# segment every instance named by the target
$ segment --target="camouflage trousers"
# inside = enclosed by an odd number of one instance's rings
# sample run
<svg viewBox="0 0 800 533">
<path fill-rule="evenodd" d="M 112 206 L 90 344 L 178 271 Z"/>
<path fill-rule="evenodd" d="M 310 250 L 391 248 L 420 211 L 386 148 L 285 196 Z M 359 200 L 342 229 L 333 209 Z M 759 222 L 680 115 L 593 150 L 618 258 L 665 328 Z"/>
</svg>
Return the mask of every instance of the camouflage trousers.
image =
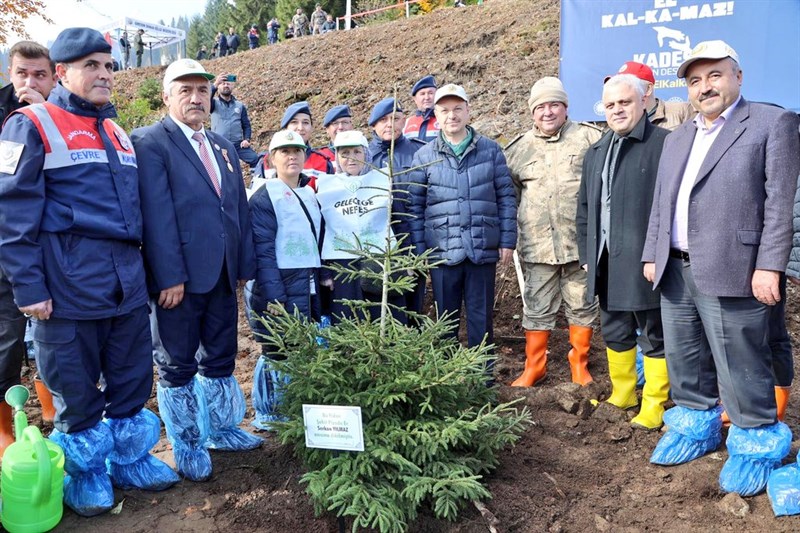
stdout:
<svg viewBox="0 0 800 533">
<path fill-rule="evenodd" d="M 525 330 L 551 330 L 555 328 L 557 313 L 563 301 L 566 317 L 570 325 L 585 326 L 592 326 L 598 315 L 598 303 L 596 297 L 592 304 L 586 304 L 585 299 L 587 281 L 586 272 L 580 268 L 580 264 L 576 261 L 561 265 L 553 265 L 538 263 L 525 263 L 521 264 L 524 283 L 522 295 L 524 304 L 522 325 Z"/>
</svg>

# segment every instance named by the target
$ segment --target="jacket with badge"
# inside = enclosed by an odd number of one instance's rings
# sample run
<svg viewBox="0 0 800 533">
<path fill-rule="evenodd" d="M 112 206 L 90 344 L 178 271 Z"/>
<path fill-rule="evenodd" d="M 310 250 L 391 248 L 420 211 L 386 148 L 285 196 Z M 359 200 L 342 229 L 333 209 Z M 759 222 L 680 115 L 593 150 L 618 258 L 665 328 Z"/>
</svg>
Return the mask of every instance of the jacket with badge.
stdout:
<svg viewBox="0 0 800 533">
<path fill-rule="evenodd" d="M 434 114 L 433 108 L 422 111 L 417 110 L 412 116 L 408 118 L 404 127 L 403 132 L 406 137 L 410 139 L 417 139 L 425 143 L 435 140 L 440 130 L 439 124 Z"/>
<path fill-rule="evenodd" d="M 217 96 L 212 100 L 211 125 L 211 130 L 216 133 L 221 135 L 232 143 L 237 146 L 244 140 L 250 140 L 252 133 L 251 123 L 248 116 L 246 106 L 240 101 L 231 95 L 230 100 L 226 100 Z"/>
<path fill-rule="evenodd" d="M 0 236 L 0 255 L 3 269 L 12 283 L 17 306 L 25 306 L 53 299 L 53 317 L 80 320 L 102 319 L 125 314 L 146 303 L 147 296 L 143 264 L 139 246 L 143 236 L 136 159 L 130 140 L 123 130 L 110 120 L 117 115 L 112 104 L 108 104 L 99 109 L 58 84 L 51 93 L 47 103 L 24 107 L 9 117 L 0 136 Z"/>
<path fill-rule="evenodd" d="M 589 147 L 600 139 L 602 132 L 597 126 L 581 123 L 576 123 L 568 119 L 559 132 L 550 137 L 545 136 L 535 127 L 509 144 L 505 150 L 512 179 L 517 193 L 518 207 L 517 216 L 519 231 L 517 250 L 523 263 L 566 264 L 578 260 L 578 253 L 575 220 L 584 154 Z"/>
</svg>

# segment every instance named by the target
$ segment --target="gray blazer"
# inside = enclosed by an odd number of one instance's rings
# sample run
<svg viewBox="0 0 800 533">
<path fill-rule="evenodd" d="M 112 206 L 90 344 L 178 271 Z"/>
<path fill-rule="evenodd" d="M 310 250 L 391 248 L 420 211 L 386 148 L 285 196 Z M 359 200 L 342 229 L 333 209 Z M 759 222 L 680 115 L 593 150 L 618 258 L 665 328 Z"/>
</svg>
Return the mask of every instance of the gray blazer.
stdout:
<svg viewBox="0 0 800 533">
<path fill-rule="evenodd" d="M 783 272 L 786 267 L 792 240 L 792 206 L 800 164 L 800 141 L 797 116 L 778 107 L 748 102 L 742 98 L 723 127 L 702 164 L 690 196 L 688 219 L 688 242 L 692 271 L 697 287 L 703 294 L 720 297 L 749 297 L 753 295 L 751 285 L 753 270 L 759 269 Z M 656 264 L 654 288 L 660 285 L 669 255 L 671 227 L 679 188 L 696 132 L 696 126 L 690 122 L 682 125 L 667 137 L 659 167 L 656 188 L 642 260 Z"/>
</svg>

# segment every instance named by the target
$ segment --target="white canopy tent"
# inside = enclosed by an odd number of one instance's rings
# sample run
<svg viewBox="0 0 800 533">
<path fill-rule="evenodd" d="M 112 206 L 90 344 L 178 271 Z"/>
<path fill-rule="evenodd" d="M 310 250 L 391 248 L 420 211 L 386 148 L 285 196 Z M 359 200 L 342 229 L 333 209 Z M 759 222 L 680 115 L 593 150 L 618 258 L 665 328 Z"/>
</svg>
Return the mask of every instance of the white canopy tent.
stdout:
<svg viewBox="0 0 800 533">
<path fill-rule="evenodd" d="M 133 35 L 140 29 L 144 29 L 143 40 L 145 48 L 149 50 L 150 64 L 153 65 L 152 50 L 179 43 L 179 56 L 185 56 L 185 46 L 186 32 L 180 29 L 127 17 L 115 21 L 104 25 L 98 29 L 112 45 L 114 56 L 121 58 L 119 40 L 123 31 L 127 31 L 129 40 L 132 44 Z"/>
</svg>

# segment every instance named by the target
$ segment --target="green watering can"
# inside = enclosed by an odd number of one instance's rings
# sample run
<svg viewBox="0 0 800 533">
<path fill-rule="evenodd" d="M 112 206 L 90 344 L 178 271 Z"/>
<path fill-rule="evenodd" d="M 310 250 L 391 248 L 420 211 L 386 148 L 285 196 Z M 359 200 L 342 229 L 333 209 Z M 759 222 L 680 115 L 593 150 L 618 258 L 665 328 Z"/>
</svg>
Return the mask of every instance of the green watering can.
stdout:
<svg viewBox="0 0 800 533">
<path fill-rule="evenodd" d="M 29 397 L 29 391 L 24 386 L 16 385 L 6 391 L 5 401 L 15 409 L 14 422 L 16 441 L 7 448 L 4 454 L 0 471 L 0 497 L 2 501 L 0 520 L 4 528 L 11 533 L 40 533 L 51 530 L 61 521 L 63 510 L 64 452 L 58 445 L 43 437 L 38 427 L 28 425 L 28 420 L 22 408 Z"/>
</svg>

